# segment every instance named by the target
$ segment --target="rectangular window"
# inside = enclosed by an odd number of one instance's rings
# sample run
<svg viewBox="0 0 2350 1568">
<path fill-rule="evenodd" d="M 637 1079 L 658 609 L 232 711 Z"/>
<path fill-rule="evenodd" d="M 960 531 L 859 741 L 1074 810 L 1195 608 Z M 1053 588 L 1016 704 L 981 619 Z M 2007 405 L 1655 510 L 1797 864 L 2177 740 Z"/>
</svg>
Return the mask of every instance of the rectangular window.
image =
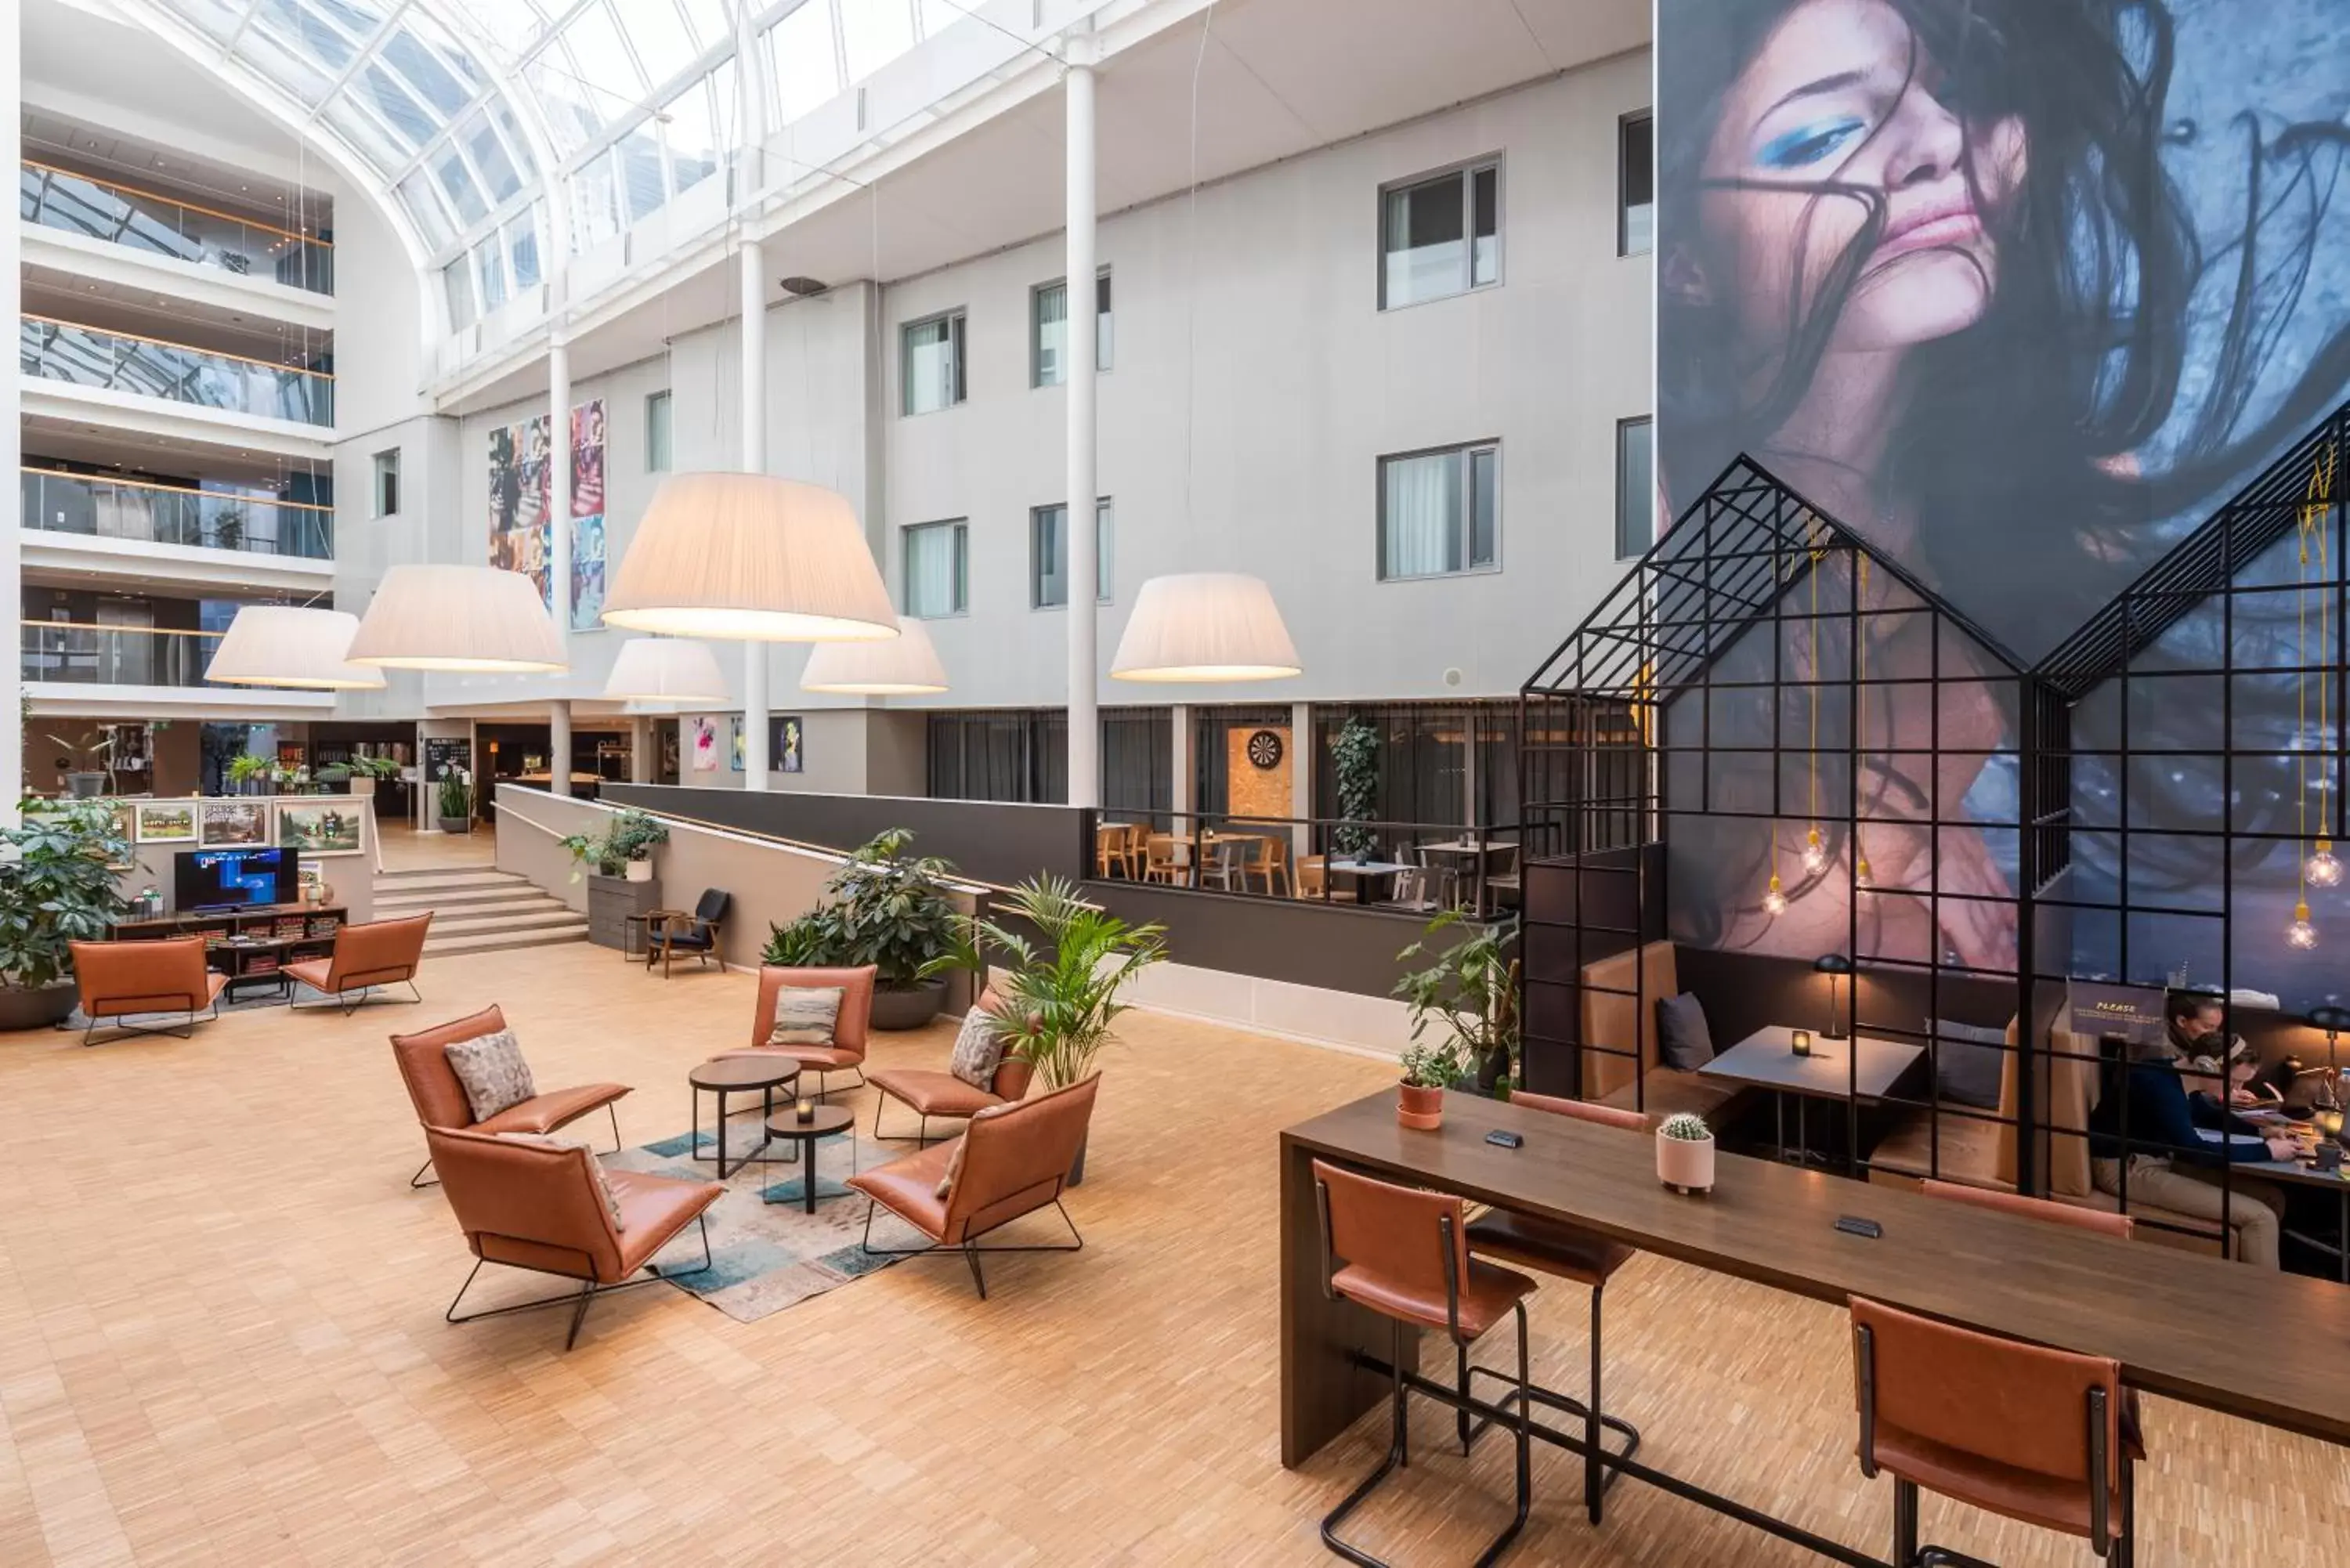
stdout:
<svg viewBox="0 0 2350 1568">
<path fill-rule="evenodd" d="M 1058 280 L 1032 289 L 1032 387 L 1060 385 L 1066 380 L 1067 320 L 1067 292 L 1066 280 Z M 1106 266 L 1098 272 L 1097 281 L 1097 370 L 1110 370 L 1113 356 L 1113 328 L 1110 272 Z"/>
<path fill-rule="evenodd" d="M 1645 556 L 1657 536 L 1657 496 L 1653 462 L 1653 421 L 1648 417 L 1620 421 L 1617 428 L 1617 498 L 1616 554 L 1620 560 Z"/>
<path fill-rule="evenodd" d="M 1495 284 L 1499 277 L 1499 163 L 1487 161 L 1381 191 L 1381 308 L 1394 308 L 1451 296 Z"/>
<path fill-rule="evenodd" d="M 1493 569 L 1498 565 L 1498 443 L 1486 442 L 1381 459 L 1378 530 L 1378 575 L 1383 581 Z"/>
<path fill-rule="evenodd" d="M 955 520 L 909 526 L 904 529 L 904 612 L 913 618 L 931 618 L 964 614 L 967 607 L 968 548 L 966 521 Z"/>
<path fill-rule="evenodd" d="M 400 453 L 398 448 L 373 454 L 373 515 L 378 518 L 395 516 L 400 513 Z"/>
<path fill-rule="evenodd" d="M 1652 250 L 1654 216 L 1653 120 L 1650 115 L 1644 113 L 1623 119 L 1619 128 L 1619 256 L 1645 254 Z"/>
<path fill-rule="evenodd" d="M 1068 602 L 1068 561 L 1067 509 L 1065 504 L 1032 509 L 1032 608 L 1061 607 Z M 1101 498 L 1096 506 L 1097 603 L 1109 604 L 1113 596 L 1113 509 L 1109 498 Z"/>
<path fill-rule="evenodd" d="M 645 403 L 645 420 L 644 433 L 647 472 L 667 472 L 672 469 L 672 424 L 673 413 L 672 392 L 663 389 L 648 395 Z"/>
<path fill-rule="evenodd" d="M 965 395 L 964 340 L 965 317 L 958 310 L 905 326 L 901 331 L 902 412 L 907 415 L 926 413 L 963 402 Z"/>
</svg>

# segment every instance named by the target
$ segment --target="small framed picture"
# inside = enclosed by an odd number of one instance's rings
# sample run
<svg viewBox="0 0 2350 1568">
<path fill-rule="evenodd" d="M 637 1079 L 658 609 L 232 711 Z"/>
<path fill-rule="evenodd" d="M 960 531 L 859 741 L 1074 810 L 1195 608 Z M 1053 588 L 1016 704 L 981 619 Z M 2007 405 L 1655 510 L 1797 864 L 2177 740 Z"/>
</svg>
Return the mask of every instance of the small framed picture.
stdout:
<svg viewBox="0 0 2350 1568">
<path fill-rule="evenodd" d="M 140 844 L 159 843 L 192 843 L 198 839 L 196 802 L 192 801 L 135 802 L 135 841 Z"/>
<path fill-rule="evenodd" d="M 271 811 L 267 801 L 206 800 L 199 806 L 199 843 L 206 847 L 268 845 L 271 841 Z"/>
</svg>

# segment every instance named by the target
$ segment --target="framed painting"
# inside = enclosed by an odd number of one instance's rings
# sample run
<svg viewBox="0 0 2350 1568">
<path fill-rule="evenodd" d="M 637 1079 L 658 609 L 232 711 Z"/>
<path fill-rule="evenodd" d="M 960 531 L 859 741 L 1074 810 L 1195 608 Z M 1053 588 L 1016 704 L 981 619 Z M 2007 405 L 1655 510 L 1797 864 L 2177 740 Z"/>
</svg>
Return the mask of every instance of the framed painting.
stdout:
<svg viewBox="0 0 2350 1568">
<path fill-rule="evenodd" d="M 198 840 L 197 805 L 193 800 L 182 801 L 138 802 L 134 804 L 134 840 L 140 844 L 194 843 Z"/>
<path fill-rule="evenodd" d="M 276 813 L 276 843 L 282 847 L 294 848 L 305 855 L 325 857 L 359 854 L 362 847 L 362 810 L 350 804 L 348 797 L 331 798 L 317 802 L 280 803 Z"/>
<path fill-rule="evenodd" d="M 271 807 L 266 800 L 206 800 L 199 805 L 199 842 L 204 847 L 265 846 L 271 843 Z"/>
</svg>

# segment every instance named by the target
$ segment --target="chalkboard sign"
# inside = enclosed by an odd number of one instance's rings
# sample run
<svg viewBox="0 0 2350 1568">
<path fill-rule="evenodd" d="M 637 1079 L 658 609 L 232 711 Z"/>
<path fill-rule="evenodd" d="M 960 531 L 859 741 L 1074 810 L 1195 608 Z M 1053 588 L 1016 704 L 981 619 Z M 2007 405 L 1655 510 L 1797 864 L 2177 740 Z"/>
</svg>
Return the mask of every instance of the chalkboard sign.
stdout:
<svg viewBox="0 0 2350 1568">
<path fill-rule="evenodd" d="M 424 776 L 422 782 L 428 788 L 438 787 L 443 766 L 452 766 L 472 772 L 471 742 L 467 737 L 432 737 L 424 741 Z"/>
</svg>

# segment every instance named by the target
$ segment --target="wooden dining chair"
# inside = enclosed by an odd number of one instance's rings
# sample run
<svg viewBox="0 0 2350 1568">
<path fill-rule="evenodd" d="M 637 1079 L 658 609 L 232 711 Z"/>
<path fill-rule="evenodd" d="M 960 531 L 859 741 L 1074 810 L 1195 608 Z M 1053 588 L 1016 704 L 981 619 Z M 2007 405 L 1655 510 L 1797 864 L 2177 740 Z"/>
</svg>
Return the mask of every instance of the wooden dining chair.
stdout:
<svg viewBox="0 0 2350 1568">
<path fill-rule="evenodd" d="M 1276 836 L 1253 841 L 1254 852 L 1244 866 L 1244 877 L 1261 877 L 1266 896 L 1290 896 L 1293 890 L 1289 844 L 1285 839 Z"/>
<path fill-rule="evenodd" d="M 1148 846 L 1151 835 L 1149 826 L 1143 823 L 1128 825 L 1126 830 L 1123 854 L 1127 875 L 1129 879 L 1140 879 L 1145 870 Z"/>
<path fill-rule="evenodd" d="M 1122 864 L 1124 839 L 1122 825 L 1100 824 L 1096 826 L 1095 849 L 1095 874 L 1097 878 L 1107 879 L 1111 876 L 1113 862 Z"/>
<path fill-rule="evenodd" d="M 1172 885 L 1181 880 L 1181 867 L 1178 857 L 1178 845 L 1172 834 L 1146 833 L 1143 874 L 1144 880 Z"/>
</svg>

